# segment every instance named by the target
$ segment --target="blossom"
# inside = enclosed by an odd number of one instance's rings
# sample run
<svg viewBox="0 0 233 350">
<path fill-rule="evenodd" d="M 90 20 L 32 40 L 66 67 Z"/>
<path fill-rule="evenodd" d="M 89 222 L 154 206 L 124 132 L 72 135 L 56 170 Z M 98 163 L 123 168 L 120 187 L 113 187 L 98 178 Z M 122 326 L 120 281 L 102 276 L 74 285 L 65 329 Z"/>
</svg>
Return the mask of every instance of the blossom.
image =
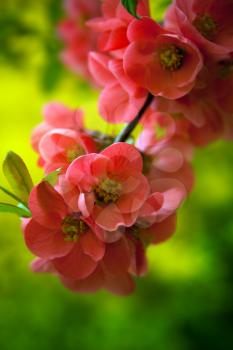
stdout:
<svg viewBox="0 0 233 350">
<path fill-rule="evenodd" d="M 193 148 L 194 148 L 189 132 L 189 123 L 183 118 L 175 120 L 172 116 L 166 113 L 149 111 L 144 123 L 144 128 L 136 141 L 136 145 L 143 154 L 144 165 L 143 170 L 144 173 L 150 182 L 155 180 L 174 179 L 180 182 L 185 188 L 188 193 L 192 190 L 194 181 L 193 171 L 190 163 L 193 156 Z"/>
<path fill-rule="evenodd" d="M 96 224 L 108 231 L 114 231 L 123 226 L 131 226 L 136 220 L 139 210 L 145 201 L 149 191 L 149 186 L 147 180 L 142 174 L 142 160 L 141 156 L 134 146 L 123 143 L 117 143 L 108 147 L 99 154 L 90 154 L 82 156 L 73 161 L 67 170 L 66 176 L 68 181 L 80 189 L 79 205 L 83 215 L 92 217 Z"/>
<path fill-rule="evenodd" d="M 96 236 L 96 231 L 100 229 L 89 219 L 83 218 L 79 212 L 74 212 L 68 207 L 60 194 L 50 185 L 46 182 L 42 182 L 35 187 L 30 194 L 29 205 L 32 215 L 32 219 L 24 226 L 24 234 L 26 245 L 33 254 L 44 260 L 53 260 L 53 266 L 58 273 L 69 278 L 84 278 L 93 272 L 97 265 L 97 263 L 104 256 L 105 250 L 105 244 Z"/>
<path fill-rule="evenodd" d="M 68 15 L 73 18 L 75 19 L 78 17 L 83 16 L 83 18 L 94 17 L 99 15 L 100 13 L 100 0 L 95 1 L 77 0 L 65 0 L 64 2 L 64 6 Z"/>
<path fill-rule="evenodd" d="M 92 28 L 93 31 L 99 32 L 98 47 L 100 51 L 110 51 L 123 49 L 128 46 L 127 30 L 129 23 L 133 20 L 133 16 L 128 13 L 119 0 L 104 0 L 102 6 L 102 17 L 95 18 L 89 21 L 88 22 L 88 26 Z M 149 9 L 148 0 L 138 0 L 137 10 L 138 14 L 142 16 L 149 16 Z"/>
<path fill-rule="evenodd" d="M 135 285 L 131 275 L 130 274 L 130 270 L 134 268 L 133 261 L 139 260 L 137 252 L 137 259 L 134 249 L 138 250 L 133 242 L 127 237 L 123 237 L 116 242 L 105 245 L 105 253 L 102 259 L 97 262 L 97 265 L 93 271 L 84 278 L 71 278 L 66 275 L 60 273 L 56 268 L 56 260 L 48 260 L 40 258 L 36 258 L 31 264 L 31 267 L 34 272 L 41 273 L 51 273 L 57 275 L 65 286 L 73 292 L 86 293 L 92 293 L 104 288 L 113 293 L 119 295 L 127 295 L 133 292 Z M 139 265 L 138 261 L 136 265 Z"/>
<path fill-rule="evenodd" d="M 96 48 L 96 34 L 85 25 L 87 20 L 100 15 L 100 1 L 93 1 L 67 0 L 65 3 L 65 7 L 67 14 L 67 18 L 61 21 L 58 25 L 58 33 L 65 44 L 65 48 L 61 54 L 61 58 L 65 65 L 67 65 L 71 70 L 87 79 L 92 82 L 91 76 L 88 70 L 87 61 L 88 53 Z"/>
<path fill-rule="evenodd" d="M 148 244 L 158 244 L 163 242 L 167 240 L 174 234 L 176 229 L 177 217 L 176 213 L 174 213 L 166 218 L 166 219 L 160 222 L 157 222 L 150 226 L 143 228 L 139 228 L 138 230 L 140 234 L 141 239 Z"/>
<path fill-rule="evenodd" d="M 131 121 L 135 116 L 144 103 L 147 93 L 145 89 L 141 88 L 131 79 L 126 75 L 123 66 L 123 61 L 120 59 L 114 59 L 107 55 L 95 52 L 91 52 L 89 55 L 89 69 L 98 85 L 104 88 L 99 97 L 99 111 L 101 116 L 107 121 L 111 123 L 122 123 Z"/>
<path fill-rule="evenodd" d="M 38 146 L 40 141 L 42 137 L 46 132 L 51 130 L 55 128 L 65 128 L 79 131 L 83 129 L 84 125 L 83 120 L 83 112 L 79 109 L 73 110 L 69 108 L 58 102 L 50 102 L 43 107 L 42 113 L 44 117 L 44 122 L 38 125 L 33 131 L 31 141 L 34 150 L 38 151 Z"/>
<path fill-rule="evenodd" d="M 224 128 L 223 114 L 224 109 L 219 106 L 217 94 L 224 96 L 222 95 L 228 89 L 222 86 L 221 94 L 218 88 L 222 82 L 214 83 L 213 76 L 210 82 L 209 80 L 205 87 L 201 89 L 193 89 L 188 95 L 176 100 L 171 100 L 159 99 L 156 103 L 158 108 L 162 111 L 172 113 L 182 118 L 187 118 L 187 131 L 190 141 L 196 146 L 205 146 L 223 136 Z M 215 87 L 217 90 L 215 96 L 214 92 Z"/>
<path fill-rule="evenodd" d="M 62 128 L 49 131 L 42 137 L 39 144 L 38 149 L 40 155 L 43 160 L 43 166 L 46 173 L 51 172 L 61 167 L 64 173 L 65 170 L 72 161 L 78 157 L 78 156 L 96 151 L 96 146 L 92 138 L 88 135 L 82 132 L 78 132 L 74 130 L 68 129 L 60 129 Z"/>
<path fill-rule="evenodd" d="M 143 18 L 139 21 L 135 20 L 129 25 L 127 33 L 130 43 L 125 52 L 123 57 L 125 73 L 138 85 L 147 89 L 155 96 L 162 96 L 171 99 L 176 99 L 185 95 L 194 87 L 198 73 L 200 72 L 203 66 L 203 59 L 198 49 L 191 41 L 184 37 L 172 33 L 165 30 L 150 18 Z"/>
<path fill-rule="evenodd" d="M 161 222 L 166 219 L 171 215 L 175 213 L 178 208 L 179 208 L 186 197 L 187 193 L 184 185 L 179 181 L 175 179 L 171 178 L 163 178 L 161 179 L 155 179 L 150 182 L 151 192 L 147 200 L 141 209 L 139 213 L 139 218 L 137 222 L 139 224 L 144 226 L 142 227 L 148 227 L 152 226 L 155 222 Z"/>
<path fill-rule="evenodd" d="M 174 0 L 173 4 L 169 7 L 166 15 L 165 16 L 165 26 L 170 29 L 176 32 L 177 31 L 194 42 L 208 58 L 217 59 L 223 58 L 233 51 L 233 2 L 230 0 L 208 0 L 204 1 L 196 0 Z"/>
</svg>

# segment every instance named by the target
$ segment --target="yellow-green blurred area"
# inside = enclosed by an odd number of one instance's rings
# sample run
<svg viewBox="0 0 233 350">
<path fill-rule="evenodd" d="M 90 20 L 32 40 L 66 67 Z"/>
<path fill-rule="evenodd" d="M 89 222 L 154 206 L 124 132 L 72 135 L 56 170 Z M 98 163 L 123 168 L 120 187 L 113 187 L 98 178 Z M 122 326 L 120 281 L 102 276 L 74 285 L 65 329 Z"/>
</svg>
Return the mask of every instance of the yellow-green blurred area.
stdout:
<svg viewBox="0 0 233 350">
<path fill-rule="evenodd" d="M 100 292 L 94 295 L 83 295 L 73 294 L 62 287 L 55 277 L 48 275 L 36 275 L 30 271 L 29 264 L 33 257 L 25 247 L 18 217 L 0 213 L 0 350 L 50 350 L 54 349 L 81 350 L 97 349 L 106 350 L 140 350 L 149 349 L 162 350 L 231 349 L 233 341 L 233 334 L 231 325 L 233 313 L 233 271 L 232 267 L 233 257 L 233 143 L 219 142 L 203 150 L 197 150 L 195 158 L 196 185 L 194 191 L 179 212 L 178 229 L 173 238 L 168 242 L 149 249 L 149 275 L 137 281 L 137 290 L 132 296 L 124 298 L 116 297 L 104 292 Z M 22 156 L 30 170 L 35 182 L 40 180 L 42 172 L 36 165 L 37 158 L 30 146 L 30 134 L 33 127 L 42 120 L 41 111 L 42 105 L 51 100 L 58 100 L 72 107 L 81 106 L 85 110 L 89 126 L 111 132 L 113 128 L 102 123 L 97 112 L 97 91 L 93 91 L 87 84 L 72 74 L 59 63 L 58 56 L 61 46 L 56 37 L 55 24 L 63 16 L 61 0 L 0 0 L 0 142 L 0 161 L 2 162 L 7 152 L 13 150 Z M 154 0 L 152 2 L 154 16 L 159 19 L 168 1 Z M 1 185 L 8 186 L 1 171 L 0 176 Z M 2 195 L 0 201 L 8 201 L 7 197 Z"/>
</svg>

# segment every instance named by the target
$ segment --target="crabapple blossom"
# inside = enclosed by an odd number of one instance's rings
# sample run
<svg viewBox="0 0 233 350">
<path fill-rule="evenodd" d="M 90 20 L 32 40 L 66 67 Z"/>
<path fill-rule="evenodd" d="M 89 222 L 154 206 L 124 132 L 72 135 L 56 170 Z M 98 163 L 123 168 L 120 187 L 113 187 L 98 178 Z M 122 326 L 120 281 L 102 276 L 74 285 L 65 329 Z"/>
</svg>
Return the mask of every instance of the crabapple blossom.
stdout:
<svg viewBox="0 0 233 350">
<path fill-rule="evenodd" d="M 28 223 L 24 226 L 24 232 L 25 242 L 30 251 L 39 257 L 45 260 L 53 260 L 53 266 L 59 273 L 69 278 L 82 278 L 86 277 L 93 272 L 97 265 L 97 263 L 103 256 L 105 252 L 105 245 L 96 235 L 95 231 L 100 230 L 91 219 L 83 218 L 79 212 L 74 212 L 68 207 L 60 194 L 50 185 L 46 182 L 42 182 L 32 190 L 29 201 L 29 207 L 32 213 L 32 217 Z"/>
<path fill-rule="evenodd" d="M 57 30 L 59 35 L 64 42 L 66 46 L 61 54 L 61 58 L 65 65 L 67 65 L 71 70 L 87 79 L 92 82 L 91 76 L 88 70 L 87 61 L 88 53 L 96 48 L 96 34 L 87 27 L 86 22 L 87 20 L 100 15 L 100 1 L 67 0 L 65 3 L 65 8 L 67 12 L 67 17 L 59 23 Z"/>
<path fill-rule="evenodd" d="M 54 129 L 49 131 L 42 137 L 38 146 L 38 150 L 40 155 L 43 160 L 43 166 L 46 174 L 60 168 L 64 171 L 72 161 L 78 157 L 78 156 L 96 151 L 96 147 L 95 143 L 92 138 L 88 135 L 82 132 L 78 132 L 74 130 L 68 129 Z"/>
<path fill-rule="evenodd" d="M 98 45 L 98 49 L 101 51 L 109 51 L 120 50 L 126 48 L 129 42 L 127 36 L 127 30 L 129 23 L 133 20 L 133 16 L 128 13 L 119 0 L 104 0 L 102 6 L 102 17 L 98 17 L 89 21 L 88 22 L 88 26 L 94 31 L 99 32 Z M 148 0 L 138 0 L 137 10 L 138 14 L 142 16 L 149 16 L 149 7 Z"/>
<path fill-rule="evenodd" d="M 207 0 L 203 1 L 197 0 L 174 0 L 171 6 L 169 7 L 165 16 L 165 26 L 175 32 L 183 35 L 196 44 L 209 59 L 220 59 L 224 58 L 233 51 L 233 4 L 232 0 Z"/>
<path fill-rule="evenodd" d="M 114 231 L 121 226 L 132 226 L 136 220 L 140 209 L 145 201 L 149 191 L 149 186 L 147 180 L 142 174 L 142 157 L 135 147 L 124 143 L 117 143 L 108 147 L 99 154 L 90 154 L 82 156 L 73 161 L 67 170 L 66 176 L 68 181 L 80 189 L 79 203 L 82 214 L 87 217 L 91 216 L 97 225 L 109 231 Z"/>
<path fill-rule="evenodd" d="M 24 162 L 16 155 L 14 164 L 11 159 L 6 158 L 4 165 L 15 187 L 15 192 L 23 192 L 24 200 L 4 189 L 5 193 L 20 201 L 18 206 L 10 206 L 11 210 L 22 218 L 22 227 L 26 246 L 36 257 L 31 264 L 32 271 L 39 273 L 50 273 L 56 276 L 64 286 L 74 292 L 91 293 L 104 289 L 118 295 L 128 295 L 134 291 L 136 278 L 148 273 L 147 247 L 164 242 L 175 233 L 178 210 L 194 187 L 194 174 L 192 163 L 195 147 L 203 147 L 220 138 L 233 139 L 233 35 L 233 0 L 174 0 L 165 15 L 165 22 L 160 25 L 150 18 L 148 0 L 138 0 L 136 4 L 117 0 L 64 0 L 66 18 L 58 24 L 58 33 L 66 45 L 61 55 L 65 64 L 90 82 L 92 88 L 98 86 L 100 90 L 98 105 L 101 117 L 111 124 L 128 123 L 118 135 L 85 129 L 83 111 L 69 108 L 58 102 L 48 103 L 43 110 L 44 121 L 34 129 L 31 140 L 32 146 L 39 156 L 39 163 L 46 176 L 34 187 Z M 1 203 L 3 209 L 10 208 L 8 204 Z"/>
<path fill-rule="evenodd" d="M 65 128 L 78 131 L 82 130 L 84 128 L 83 119 L 83 112 L 79 109 L 73 110 L 67 107 L 60 103 L 56 102 L 50 102 L 43 107 L 42 113 L 44 117 L 44 121 L 36 127 L 33 131 L 31 139 L 32 146 L 35 151 L 39 151 L 38 150 L 39 143 L 41 139 L 45 134 L 47 132 L 56 128 Z"/>
<path fill-rule="evenodd" d="M 200 72 L 203 66 L 203 59 L 198 49 L 191 41 L 186 38 L 165 30 L 150 18 L 143 18 L 140 20 L 135 20 L 129 25 L 127 33 L 130 43 L 125 52 L 123 57 L 125 73 L 141 87 L 145 88 L 155 96 L 162 96 L 171 99 L 176 99 L 185 95 L 194 87 L 198 73 Z"/>
</svg>

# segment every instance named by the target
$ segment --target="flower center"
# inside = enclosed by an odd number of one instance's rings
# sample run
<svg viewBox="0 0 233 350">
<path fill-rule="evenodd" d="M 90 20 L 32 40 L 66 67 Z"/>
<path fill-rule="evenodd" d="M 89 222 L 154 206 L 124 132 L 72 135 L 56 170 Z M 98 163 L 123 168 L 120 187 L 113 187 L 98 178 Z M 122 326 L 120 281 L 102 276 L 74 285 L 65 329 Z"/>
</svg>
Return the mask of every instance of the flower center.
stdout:
<svg viewBox="0 0 233 350">
<path fill-rule="evenodd" d="M 197 16 L 193 23 L 197 30 L 206 38 L 210 40 L 214 38 L 214 37 L 217 33 L 217 24 L 214 20 L 211 15 L 207 14 L 203 14 Z"/>
<path fill-rule="evenodd" d="M 182 49 L 172 44 L 167 47 L 162 49 L 161 49 L 159 57 L 160 57 L 160 62 L 163 68 L 167 70 L 174 71 L 175 71 L 181 68 L 185 54 L 185 51 Z"/>
<path fill-rule="evenodd" d="M 67 150 L 66 153 L 67 158 L 70 163 L 77 158 L 85 153 L 83 149 L 82 147 L 81 149 L 81 147 L 77 145 L 76 147 L 72 148 Z"/>
<path fill-rule="evenodd" d="M 229 78 L 229 77 L 233 72 L 233 59 L 231 60 L 224 60 L 219 62 L 219 74 L 220 78 L 225 79 Z"/>
<path fill-rule="evenodd" d="M 143 174 L 148 174 L 151 168 L 152 162 L 153 162 L 153 158 L 151 156 L 144 153 L 141 153 L 143 160 Z"/>
<path fill-rule="evenodd" d="M 122 185 L 118 182 L 114 180 L 108 178 L 106 179 L 105 179 L 99 184 L 94 188 L 94 191 L 97 201 L 103 204 L 115 203 L 119 198 L 122 190 Z"/>
<path fill-rule="evenodd" d="M 74 214 L 66 216 L 62 221 L 61 228 L 64 236 L 64 240 L 67 241 L 75 241 L 78 239 L 79 235 L 85 232 L 87 228 L 87 226 L 85 222 L 80 219 L 80 215 L 75 213 Z"/>
</svg>

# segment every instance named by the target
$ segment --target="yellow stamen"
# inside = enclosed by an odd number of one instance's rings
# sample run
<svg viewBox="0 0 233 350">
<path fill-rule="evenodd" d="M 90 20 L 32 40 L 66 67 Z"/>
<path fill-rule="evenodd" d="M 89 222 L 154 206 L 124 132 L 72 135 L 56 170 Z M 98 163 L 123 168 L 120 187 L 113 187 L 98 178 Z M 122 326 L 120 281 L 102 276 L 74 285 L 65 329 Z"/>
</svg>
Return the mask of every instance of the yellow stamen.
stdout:
<svg viewBox="0 0 233 350">
<path fill-rule="evenodd" d="M 185 54 L 185 52 L 184 50 L 172 44 L 168 46 L 162 49 L 161 49 L 159 57 L 160 57 L 160 62 L 162 66 L 165 70 L 175 71 L 181 68 Z"/>
<path fill-rule="evenodd" d="M 74 147 L 76 148 L 69 149 L 66 151 L 66 155 L 68 160 L 70 163 L 77 158 L 82 155 L 85 154 L 84 150 L 79 146 Z"/>
<path fill-rule="evenodd" d="M 79 217 L 79 215 L 73 214 L 74 215 L 69 215 L 65 217 L 62 221 L 62 223 L 61 228 L 64 235 L 64 240 L 67 241 L 75 241 L 78 239 L 79 235 L 85 232 L 87 228 L 87 226 L 84 221 L 82 221 Z"/>
<path fill-rule="evenodd" d="M 119 198 L 122 190 L 122 185 L 118 182 L 114 180 L 108 178 L 106 179 L 105 179 L 99 184 L 94 188 L 94 191 L 97 201 L 103 204 L 115 203 Z"/>
<path fill-rule="evenodd" d="M 233 72 L 233 59 L 228 59 L 230 60 L 226 60 L 220 61 L 218 65 L 219 65 L 219 77 L 223 79 L 225 79 L 229 78 L 229 77 Z"/>
<path fill-rule="evenodd" d="M 211 15 L 207 14 L 201 14 L 203 15 L 198 15 L 195 19 L 193 23 L 197 30 L 206 38 L 210 40 L 212 40 L 217 33 L 218 31 L 217 24 L 214 20 Z"/>
</svg>

